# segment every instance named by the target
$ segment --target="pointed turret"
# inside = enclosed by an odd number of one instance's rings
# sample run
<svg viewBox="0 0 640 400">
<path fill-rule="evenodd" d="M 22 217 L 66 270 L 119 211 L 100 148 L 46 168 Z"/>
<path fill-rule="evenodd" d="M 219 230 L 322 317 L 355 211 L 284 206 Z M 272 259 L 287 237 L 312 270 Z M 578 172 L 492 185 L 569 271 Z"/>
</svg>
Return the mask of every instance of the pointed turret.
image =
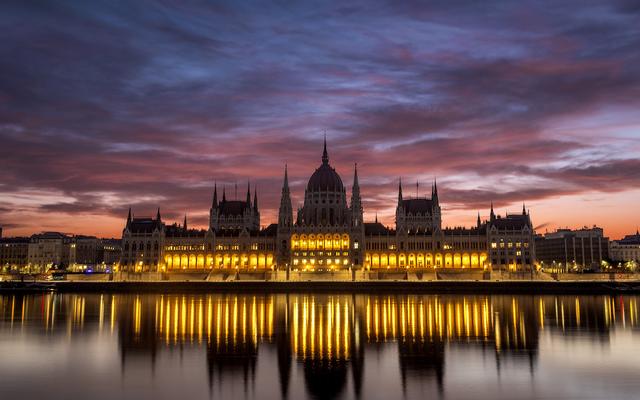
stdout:
<svg viewBox="0 0 640 400">
<path fill-rule="evenodd" d="M 187 216 L 185 212 L 184 219 L 183 228 L 186 232 L 187 228 Z"/>
<path fill-rule="evenodd" d="M 478 211 L 477 220 L 477 227 L 480 227 L 481 225 L 480 213 Z"/>
<path fill-rule="evenodd" d="M 289 228 L 292 224 L 293 214 L 291 201 L 288 180 L 288 171 L 286 163 L 285 166 L 284 177 L 281 195 L 281 200 L 279 209 L 278 220 L 278 229 Z"/>
<path fill-rule="evenodd" d="M 254 185 L 254 197 L 253 208 L 256 213 L 258 210 L 258 206 L 257 189 L 257 185 Z"/>
<path fill-rule="evenodd" d="M 217 208 L 218 204 L 217 195 L 217 182 L 214 182 L 214 191 L 212 203 L 212 208 Z"/>
<path fill-rule="evenodd" d="M 378 216 L 376 211 L 375 216 L 375 223 L 378 223 Z"/>
<path fill-rule="evenodd" d="M 354 177 L 353 188 L 357 188 L 359 191 L 359 184 L 357 167 L 357 163 L 355 163 L 354 166 Z"/>
<path fill-rule="evenodd" d="M 251 198 L 250 187 L 250 183 L 248 180 L 248 183 L 246 195 L 246 204 L 247 208 L 250 208 L 251 206 Z"/>
<path fill-rule="evenodd" d="M 526 215 L 526 210 L 525 203 L 523 203 L 522 211 L 522 215 Z"/>
<path fill-rule="evenodd" d="M 398 205 L 400 205 L 403 199 L 402 191 L 402 187 L 401 178 L 399 178 L 398 193 Z"/>
<path fill-rule="evenodd" d="M 493 202 L 491 202 L 490 216 L 490 220 L 494 220 L 495 219 L 495 215 L 493 206 Z"/>
<path fill-rule="evenodd" d="M 360 226 L 363 222 L 363 211 L 360 193 L 357 166 L 357 162 L 354 165 L 354 179 L 352 188 L 351 207 L 353 222 L 353 226 Z"/>
<path fill-rule="evenodd" d="M 432 192 L 432 200 L 433 200 L 435 204 L 439 204 L 437 182 L 436 178 L 434 178 L 434 182 Z"/>
<path fill-rule="evenodd" d="M 131 207 L 129 207 L 127 221 L 127 226 L 131 223 L 132 219 L 132 214 Z"/>
<path fill-rule="evenodd" d="M 329 161 L 327 149 L 326 134 L 325 132 L 324 139 L 324 146 L 322 158 L 322 163 L 324 164 L 328 164 Z"/>
<path fill-rule="evenodd" d="M 158 207 L 157 212 L 156 219 L 157 221 L 161 221 L 160 207 L 159 209 Z"/>
</svg>

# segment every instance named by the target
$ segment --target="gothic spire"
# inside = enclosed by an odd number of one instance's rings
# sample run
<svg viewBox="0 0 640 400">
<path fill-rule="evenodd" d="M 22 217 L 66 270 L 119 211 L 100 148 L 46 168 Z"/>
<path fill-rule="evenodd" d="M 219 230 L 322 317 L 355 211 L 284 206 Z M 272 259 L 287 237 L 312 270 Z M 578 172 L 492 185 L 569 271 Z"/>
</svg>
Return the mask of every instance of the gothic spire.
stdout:
<svg viewBox="0 0 640 400">
<path fill-rule="evenodd" d="M 480 213 L 480 212 L 478 212 L 477 219 L 477 225 L 479 228 L 481 224 Z"/>
<path fill-rule="evenodd" d="M 249 209 L 251 205 L 251 200 L 250 185 L 250 181 L 248 181 L 247 191 L 246 196 L 246 204 Z"/>
<path fill-rule="evenodd" d="M 223 186 L 223 190 L 222 201 L 223 203 L 226 202 L 226 186 L 227 185 Z"/>
<path fill-rule="evenodd" d="M 127 226 L 132 220 L 132 214 L 131 207 L 129 207 L 127 221 Z"/>
<path fill-rule="evenodd" d="M 357 166 L 357 162 L 354 165 L 354 177 L 352 189 L 351 203 L 351 207 L 352 215 L 354 226 L 360 226 L 363 222 L 363 212 L 359 184 Z"/>
<path fill-rule="evenodd" d="M 290 195 L 289 189 L 288 178 L 288 171 L 286 163 L 285 165 L 284 178 L 283 182 L 281 198 L 279 210 L 278 215 L 278 229 L 282 229 L 291 227 L 293 218 L 293 214 Z"/>
<path fill-rule="evenodd" d="M 523 201 L 522 214 L 522 215 L 526 215 L 525 203 Z"/>
<path fill-rule="evenodd" d="M 158 207 L 157 212 L 156 219 L 157 221 L 161 221 L 160 207 L 159 209 Z"/>
<path fill-rule="evenodd" d="M 212 203 L 212 208 L 216 208 L 218 204 L 217 195 L 217 182 L 214 182 L 214 191 Z"/>
<path fill-rule="evenodd" d="M 491 202 L 490 217 L 491 220 L 495 219 L 495 215 L 493 206 L 493 202 Z"/>
<path fill-rule="evenodd" d="M 283 185 L 283 191 L 284 191 L 286 187 L 287 192 L 289 189 L 288 183 L 288 179 L 287 164 L 285 164 L 284 182 Z"/>
<path fill-rule="evenodd" d="M 258 206 L 257 189 L 257 185 L 254 185 L 254 200 L 253 207 L 255 212 L 259 211 L 258 210 Z"/>
<path fill-rule="evenodd" d="M 355 163 L 354 168 L 354 181 L 353 186 L 354 188 L 357 187 L 359 188 L 358 175 L 357 167 L 357 163 Z"/>
<path fill-rule="evenodd" d="M 327 149 L 326 134 L 325 132 L 324 139 L 324 146 L 322 158 L 322 163 L 324 164 L 328 164 L 329 161 Z"/>
<path fill-rule="evenodd" d="M 402 187 L 401 178 L 399 178 L 398 193 L 398 203 L 402 202 L 403 198 L 402 191 Z"/>
<path fill-rule="evenodd" d="M 187 228 L 187 216 L 185 212 L 184 219 L 183 228 L 186 232 Z"/>
</svg>

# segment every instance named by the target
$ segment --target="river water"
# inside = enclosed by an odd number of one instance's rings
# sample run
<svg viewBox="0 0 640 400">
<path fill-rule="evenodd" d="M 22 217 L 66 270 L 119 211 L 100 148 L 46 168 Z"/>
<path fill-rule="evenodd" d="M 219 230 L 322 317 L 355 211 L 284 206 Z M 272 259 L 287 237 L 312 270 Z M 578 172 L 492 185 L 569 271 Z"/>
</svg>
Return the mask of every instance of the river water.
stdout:
<svg viewBox="0 0 640 400">
<path fill-rule="evenodd" d="M 640 350 L 639 297 L 586 296 L 382 295 L 306 294 L 165 294 L 41 294 L 0 296 L 0 398 L 85 399 L 287 399 L 322 398 L 363 399 L 516 399 L 640 399 Z"/>
</svg>

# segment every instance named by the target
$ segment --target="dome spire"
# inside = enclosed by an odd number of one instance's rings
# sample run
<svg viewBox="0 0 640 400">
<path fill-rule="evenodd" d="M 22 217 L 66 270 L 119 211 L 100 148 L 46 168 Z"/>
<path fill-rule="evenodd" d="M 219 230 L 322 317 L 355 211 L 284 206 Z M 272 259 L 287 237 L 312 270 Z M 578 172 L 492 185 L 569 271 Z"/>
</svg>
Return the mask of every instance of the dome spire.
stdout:
<svg viewBox="0 0 640 400">
<path fill-rule="evenodd" d="M 325 130 L 324 139 L 324 146 L 322 158 L 322 163 L 324 164 L 328 164 L 329 161 L 327 149 L 326 135 L 326 131 Z"/>
</svg>

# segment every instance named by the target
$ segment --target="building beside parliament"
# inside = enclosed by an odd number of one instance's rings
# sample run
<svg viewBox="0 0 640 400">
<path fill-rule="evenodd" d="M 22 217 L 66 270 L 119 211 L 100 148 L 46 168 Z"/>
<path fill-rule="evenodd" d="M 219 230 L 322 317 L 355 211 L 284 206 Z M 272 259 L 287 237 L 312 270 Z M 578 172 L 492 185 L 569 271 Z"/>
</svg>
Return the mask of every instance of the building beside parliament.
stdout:
<svg viewBox="0 0 640 400">
<path fill-rule="evenodd" d="M 246 200 L 228 200 L 224 188 L 220 199 L 215 185 L 208 229 L 189 229 L 186 218 L 182 224 L 167 225 L 163 222 L 159 209 L 155 218 L 135 218 L 130 211 L 123 231 L 121 271 L 162 271 L 253 270 L 282 269 L 305 271 L 322 271 L 356 269 L 413 269 L 417 270 L 460 269 L 515 271 L 531 271 L 535 261 L 534 232 L 530 216 L 523 206 L 522 214 L 495 215 L 492 205 L 489 219 L 482 222 L 479 215 L 475 226 L 470 228 L 443 228 L 437 185 L 433 183 L 430 197 L 409 198 L 403 195 L 401 182 L 398 188 L 395 228 L 386 227 L 377 221 L 365 223 L 356 164 L 349 198 L 341 177 L 330 164 L 325 140 L 321 163 L 311 176 L 305 189 L 303 205 L 294 215 L 289 188 L 287 166 L 285 169 L 277 222 L 261 229 L 257 193 L 247 186 Z"/>
</svg>

